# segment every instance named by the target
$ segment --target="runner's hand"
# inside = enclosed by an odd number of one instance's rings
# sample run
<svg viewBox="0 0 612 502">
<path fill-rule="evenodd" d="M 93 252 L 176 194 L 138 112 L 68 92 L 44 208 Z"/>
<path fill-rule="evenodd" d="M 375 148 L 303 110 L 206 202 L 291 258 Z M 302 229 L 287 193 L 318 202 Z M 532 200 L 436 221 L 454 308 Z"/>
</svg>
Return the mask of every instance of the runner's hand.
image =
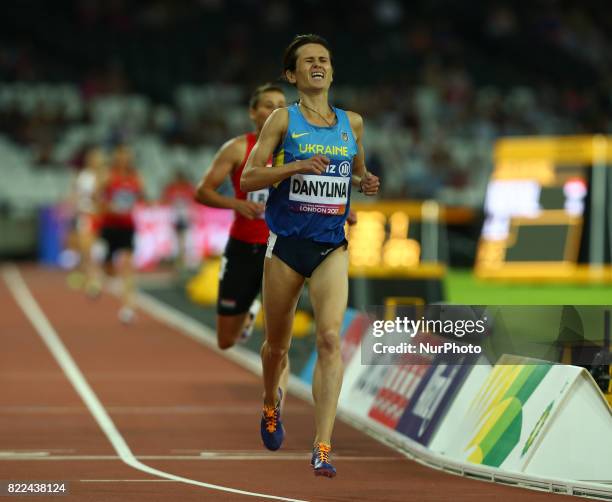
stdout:
<svg viewBox="0 0 612 502">
<path fill-rule="evenodd" d="M 265 210 L 265 205 L 246 200 L 236 200 L 234 209 L 240 214 L 246 218 L 251 220 L 259 217 Z"/>
<path fill-rule="evenodd" d="M 356 212 L 351 209 L 347 218 L 347 222 L 349 226 L 355 225 L 357 222 L 357 216 Z"/>
<path fill-rule="evenodd" d="M 370 173 L 366 173 L 362 179 L 360 185 L 361 190 L 364 194 L 368 196 L 372 196 L 377 194 L 380 186 L 380 182 L 378 177 Z"/>
<path fill-rule="evenodd" d="M 325 172 L 330 161 L 328 158 L 322 155 L 316 155 L 311 158 L 295 162 L 298 165 L 299 169 L 298 173 L 303 174 L 321 174 Z"/>
</svg>

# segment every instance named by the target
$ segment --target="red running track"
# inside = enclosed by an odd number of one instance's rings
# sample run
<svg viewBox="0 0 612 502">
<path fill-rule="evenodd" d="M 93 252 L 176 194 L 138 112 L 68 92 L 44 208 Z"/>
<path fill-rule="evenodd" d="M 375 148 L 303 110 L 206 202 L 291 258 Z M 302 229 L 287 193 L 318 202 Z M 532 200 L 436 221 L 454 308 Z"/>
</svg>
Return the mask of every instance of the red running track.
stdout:
<svg viewBox="0 0 612 502">
<path fill-rule="evenodd" d="M 259 441 L 259 423 L 261 387 L 259 377 L 142 312 L 134 325 L 124 326 L 117 321 L 117 300 L 106 294 L 94 302 L 65 286 L 65 278 L 61 273 L 36 267 L 21 267 L 19 277 L 5 270 L 0 286 L 0 480 L 22 480 L 69 481 L 71 494 L 57 500 L 104 501 L 114 500 L 147 501 L 230 501 L 269 500 L 265 495 L 311 501 L 489 501 L 494 500 L 549 501 L 563 497 L 452 476 L 420 465 L 345 424 L 338 423 L 334 435 L 337 476 L 334 480 L 314 477 L 308 462 L 313 434 L 313 413 L 310 405 L 288 395 L 284 416 L 288 436 L 280 452 L 266 452 Z M 120 457 L 11 292 L 21 276 L 31 294 L 113 422 L 119 434 L 136 458 L 151 468 L 202 483 L 212 484 L 258 494 L 254 497 L 163 478 L 128 466 Z M 48 498 L 18 496 L 16 500 L 39 500 Z"/>
</svg>

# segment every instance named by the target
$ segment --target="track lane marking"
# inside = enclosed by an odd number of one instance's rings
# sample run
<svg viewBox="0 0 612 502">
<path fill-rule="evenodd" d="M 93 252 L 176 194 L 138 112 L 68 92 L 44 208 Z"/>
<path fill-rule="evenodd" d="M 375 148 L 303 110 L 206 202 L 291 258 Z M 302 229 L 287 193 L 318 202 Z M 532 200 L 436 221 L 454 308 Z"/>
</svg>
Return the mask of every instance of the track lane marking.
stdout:
<svg viewBox="0 0 612 502">
<path fill-rule="evenodd" d="M 259 416 L 254 407 L 259 406 L 261 402 L 257 401 L 247 405 L 237 406 L 225 406 L 222 408 L 215 406 L 107 406 L 106 411 L 112 415 L 144 415 L 149 416 L 153 414 L 160 415 L 173 415 L 177 414 L 198 415 L 214 415 L 225 414 Z M 38 406 L 0 406 L 0 415 L 17 414 L 21 415 L 56 414 L 82 414 L 88 412 L 81 406 L 51 406 L 42 405 Z M 305 405 L 303 408 L 304 414 L 299 408 L 297 411 L 292 409 L 289 415 L 296 415 L 305 414 L 308 410 Z"/>
<path fill-rule="evenodd" d="M 123 483 L 132 482 L 141 482 L 174 483 L 178 483 L 178 481 L 166 479 L 82 479 L 78 482 L 89 483 L 118 483 L 125 482 Z"/>
<path fill-rule="evenodd" d="M 310 454 L 294 454 L 288 453 L 276 455 L 269 455 L 260 453 L 250 454 L 227 454 L 211 452 L 203 452 L 203 454 L 197 455 L 134 455 L 137 460 L 163 460 L 167 461 L 178 460 L 211 461 L 291 461 L 296 460 L 302 462 L 310 458 Z M 116 455 L 84 455 L 80 454 L 70 455 L 53 455 L 47 452 L 41 452 L 34 454 L 0 454 L 0 462 L 8 460 L 13 461 L 93 461 L 120 460 L 120 457 Z M 335 456 L 339 461 L 346 462 L 397 462 L 398 458 L 372 456 L 368 457 L 354 456 Z"/>
<path fill-rule="evenodd" d="M 2 267 L 2 275 L 13 297 L 39 335 L 74 388 L 81 398 L 119 456 L 122 461 L 133 468 L 151 475 L 219 491 L 254 497 L 291 502 L 308 502 L 303 500 L 246 491 L 224 486 L 207 483 L 179 476 L 148 466 L 137 459 L 98 398 L 50 322 L 34 298 L 15 264 Z"/>
</svg>

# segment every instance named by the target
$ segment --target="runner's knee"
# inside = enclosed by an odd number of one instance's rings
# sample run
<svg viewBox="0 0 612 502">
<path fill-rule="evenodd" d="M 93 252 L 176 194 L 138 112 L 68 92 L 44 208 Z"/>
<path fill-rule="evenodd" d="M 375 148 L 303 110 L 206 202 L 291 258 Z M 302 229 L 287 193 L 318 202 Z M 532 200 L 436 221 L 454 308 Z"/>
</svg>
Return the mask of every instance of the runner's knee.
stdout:
<svg viewBox="0 0 612 502">
<path fill-rule="evenodd" d="M 268 341 L 266 341 L 263 349 L 266 354 L 270 357 L 274 358 L 279 359 L 283 358 L 288 355 L 289 347 L 279 343 L 271 343 Z"/>
<path fill-rule="evenodd" d="M 324 329 L 317 332 L 317 345 L 318 357 L 323 359 L 335 357 L 340 353 L 340 339 L 338 331 L 333 329 Z"/>
</svg>

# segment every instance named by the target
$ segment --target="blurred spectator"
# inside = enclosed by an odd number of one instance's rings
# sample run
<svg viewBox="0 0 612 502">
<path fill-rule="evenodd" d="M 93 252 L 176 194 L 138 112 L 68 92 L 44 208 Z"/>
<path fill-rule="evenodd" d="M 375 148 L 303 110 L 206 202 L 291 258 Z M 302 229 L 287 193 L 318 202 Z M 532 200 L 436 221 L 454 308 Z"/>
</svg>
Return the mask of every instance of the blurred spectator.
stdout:
<svg viewBox="0 0 612 502">
<path fill-rule="evenodd" d="M 195 187 L 184 172 L 177 170 L 173 179 L 165 186 L 162 196 L 162 203 L 170 205 L 172 209 L 172 216 L 177 238 L 177 254 L 176 265 L 178 270 L 182 269 L 185 264 L 186 252 L 186 234 L 189 228 L 189 224 L 191 216 L 191 209 L 194 203 Z"/>
</svg>

